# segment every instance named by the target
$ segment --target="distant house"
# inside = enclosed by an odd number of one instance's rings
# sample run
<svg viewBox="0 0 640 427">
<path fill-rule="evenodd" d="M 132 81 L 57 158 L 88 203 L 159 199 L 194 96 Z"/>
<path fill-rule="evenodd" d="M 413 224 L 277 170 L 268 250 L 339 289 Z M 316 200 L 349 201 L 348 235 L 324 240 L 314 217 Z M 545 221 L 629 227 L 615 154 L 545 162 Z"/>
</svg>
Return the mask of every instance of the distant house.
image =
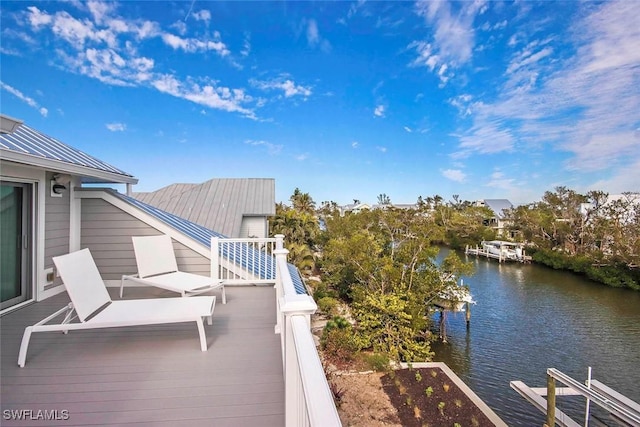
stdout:
<svg viewBox="0 0 640 427">
<path fill-rule="evenodd" d="M 509 219 L 507 216 L 508 211 L 514 207 L 510 201 L 506 199 L 483 199 L 476 202 L 476 206 L 487 207 L 493 212 L 493 216 L 485 219 L 485 225 L 490 226 L 496 230 L 497 236 L 503 236 L 505 232 L 505 228 L 509 225 Z"/>
<path fill-rule="evenodd" d="M 370 210 L 371 206 L 365 203 L 358 202 L 358 203 L 349 204 L 345 205 L 339 207 L 341 216 L 345 215 L 347 213 L 358 213 L 366 209 L 366 210 Z"/>
<path fill-rule="evenodd" d="M 135 192 L 131 195 L 137 200 L 155 207 L 232 238 L 261 237 L 268 237 L 268 217 L 275 215 L 275 180 L 268 178 L 219 178 L 207 181 L 201 184 L 173 184 L 152 192 Z"/>
</svg>

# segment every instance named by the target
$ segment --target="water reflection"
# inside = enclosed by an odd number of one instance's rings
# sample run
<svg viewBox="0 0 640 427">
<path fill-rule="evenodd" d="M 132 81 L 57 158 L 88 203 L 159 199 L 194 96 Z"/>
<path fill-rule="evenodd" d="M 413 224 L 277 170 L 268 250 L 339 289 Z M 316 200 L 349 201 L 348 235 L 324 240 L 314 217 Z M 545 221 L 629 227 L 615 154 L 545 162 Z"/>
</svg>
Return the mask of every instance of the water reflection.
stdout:
<svg viewBox="0 0 640 427">
<path fill-rule="evenodd" d="M 554 270 L 535 265 L 501 264 L 494 261 L 472 257 L 468 259 L 475 265 L 475 275 L 464 279 L 477 303 L 472 308 L 470 330 L 467 332 L 464 313 L 449 314 L 447 326 L 448 344 L 437 343 L 432 346 L 437 355 L 436 360 L 445 362 L 484 400 L 511 426 L 543 425 L 544 417 L 508 386 L 510 380 L 521 380 L 530 386 L 545 386 L 547 368 L 554 367 L 579 380 L 585 379 L 588 366 L 593 366 L 594 377 L 636 401 L 640 401 L 640 350 L 640 292 L 609 288 L 589 281 L 573 274 Z M 584 406 L 581 399 L 563 400 L 558 403 L 579 422 Z M 446 256 L 446 249 L 441 252 L 440 257 Z"/>
</svg>

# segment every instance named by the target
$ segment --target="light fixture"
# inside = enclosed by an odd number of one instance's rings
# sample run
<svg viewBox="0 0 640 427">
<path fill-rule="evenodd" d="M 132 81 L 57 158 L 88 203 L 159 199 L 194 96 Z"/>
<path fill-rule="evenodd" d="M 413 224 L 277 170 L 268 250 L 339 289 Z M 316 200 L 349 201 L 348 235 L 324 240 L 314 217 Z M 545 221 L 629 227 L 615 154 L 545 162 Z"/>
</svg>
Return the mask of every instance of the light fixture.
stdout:
<svg viewBox="0 0 640 427">
<path fill-rule="evenodd" d="M 71 181 L 72 177 L 66 174 L 55 174 L 50 182 L 51 186 L 51 194 L 50 192 L 51 197 L 62 197 L 62 195 L 67 189 L 67 185 L 69 185 Z"/>
</svg>

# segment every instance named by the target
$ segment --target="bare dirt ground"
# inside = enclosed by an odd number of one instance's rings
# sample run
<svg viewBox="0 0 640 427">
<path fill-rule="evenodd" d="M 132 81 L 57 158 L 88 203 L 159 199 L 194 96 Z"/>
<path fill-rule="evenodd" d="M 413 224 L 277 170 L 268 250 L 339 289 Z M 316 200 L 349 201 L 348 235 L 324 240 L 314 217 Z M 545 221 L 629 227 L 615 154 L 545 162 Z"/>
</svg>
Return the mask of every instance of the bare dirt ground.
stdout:
<svg viewBox="0 0 640 427">
<path fill-rule="evenodd" d="M 338 373 L 329 374 L 329 380 L 334 390 L 340 397 L 337 402 L 340 419 L 344 427 L 369 427 L 392 426 L 402 426 L 397 412 L 383 388 L 381 379 L 384 374 L 376 372 L 358 373 Z"/>
</svg>

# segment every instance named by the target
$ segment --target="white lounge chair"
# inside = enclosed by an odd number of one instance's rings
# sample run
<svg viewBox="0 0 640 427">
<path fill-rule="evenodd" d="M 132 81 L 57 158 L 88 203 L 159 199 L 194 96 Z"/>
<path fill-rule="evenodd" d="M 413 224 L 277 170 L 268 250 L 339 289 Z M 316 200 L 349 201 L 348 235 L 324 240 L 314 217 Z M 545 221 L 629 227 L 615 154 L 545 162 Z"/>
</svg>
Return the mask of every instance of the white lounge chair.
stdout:
<svg viewBox="0 0 640 427">
<path fill-rule="evenodd" d="M 169 235 L 157 235 L 155 236 L 133 236 L 132 239 L 138 271 L 138 275 L 123 275 L 121 279 L 120 298 L 123 294 L 124 281 L 129 280 L 139 283 L 157 287 L 179 293 L 183 296 L 189 296 L 201 294 L 216 289 L 222 289 L 222 303 L 226 305 L 226 295 L 223 283 L 210 277 L 179 271 L 171 239 Z"/>
<path fill-rule="evenodd" d="M 24 368 L 30 337 L 33 332 L 44 332 L 61 331 L 66 333 L 70 330 L 91 329 L 130 326 L 190 322 L 195 322 L 199 332 L 201 351 L 207 351 L 207 344 L 203 321 L 204 316 L 211 325 L 216 296 L 202 296 L 191 298 L 159 298 L 112 301 L 89 250 L 85 249 L 52 259 L 72 301 L 68 305 L 32 326 L 26 327 L 19 352 L 18 365 Z M 63 323 L 46 324 L 65 312 Z M 80 322 L 70 323 L 77 318 Z"/>
</svg>

